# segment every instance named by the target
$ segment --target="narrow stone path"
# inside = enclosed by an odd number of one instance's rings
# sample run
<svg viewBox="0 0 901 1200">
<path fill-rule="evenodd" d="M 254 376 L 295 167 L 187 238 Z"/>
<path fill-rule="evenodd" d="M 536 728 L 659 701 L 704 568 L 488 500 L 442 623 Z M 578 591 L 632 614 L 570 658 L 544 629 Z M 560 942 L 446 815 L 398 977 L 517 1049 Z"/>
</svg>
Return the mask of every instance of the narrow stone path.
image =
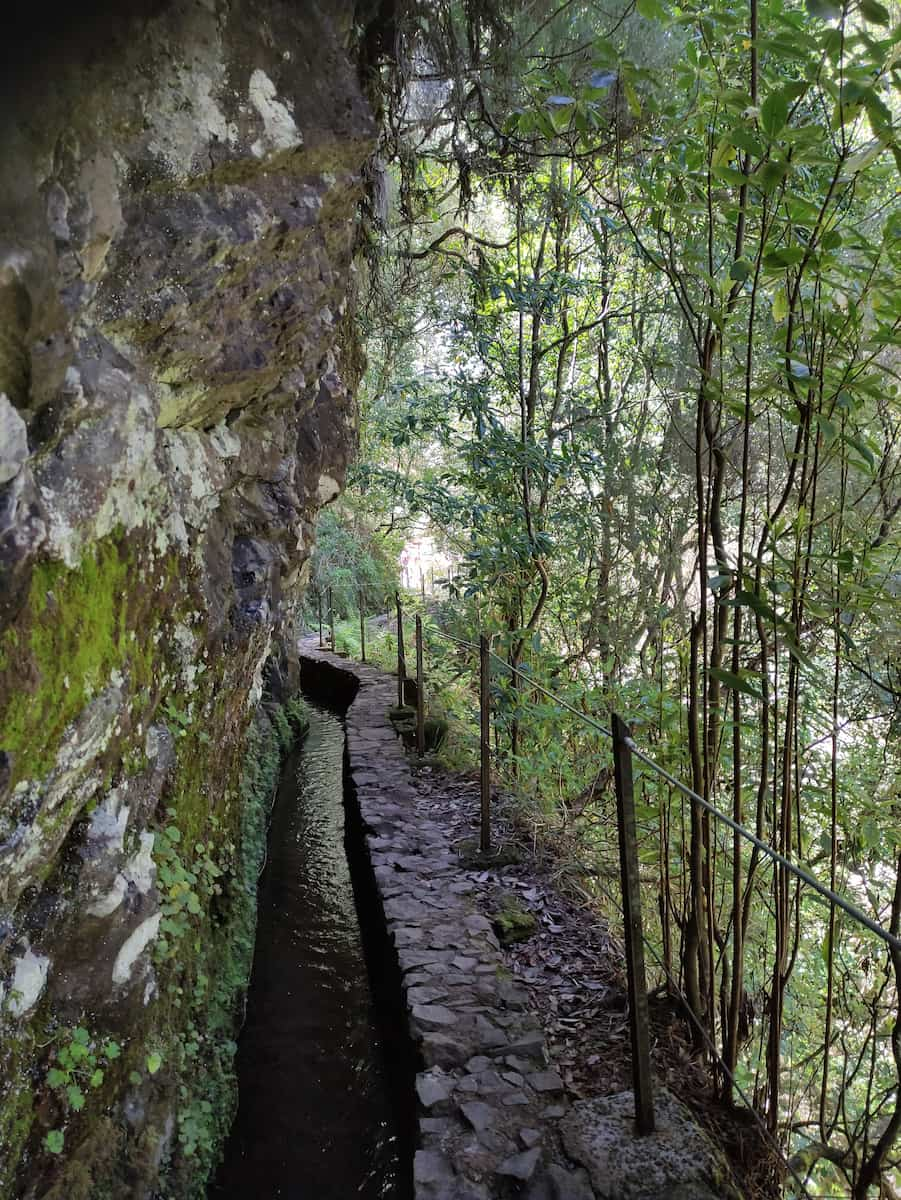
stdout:
<svg viewBox="0 0 901 1200">
<path fill-rule="evenodd" d="M 421 1147 L 413 1160 L 416 1200 L 483 1200 L 524 1194 L 534 1200 L 594 1200 L 586 1171 L 559 1163 L 556 1126 L 566 1111 L 561 1077 L 548 1067 L 543 1031 L 526 1009 L 527 995 L 510 977 L 489 919 L 475 912 L 467 897 L 475 885 L 466 878 L 444 827 L 421 812 L 407 757 L 385 714 L 396 701 L 396 681 L 376 669 L 318 650 L 314 641 L 301 643 L 302 657 L 354 675 L 361 686 L 346 715 L 350 774 L 366 830 L 370 856 L 403 976 L 411 1034 L 421 1050 L 423 1068 L 416 1079 Z"/>
<path fill-rule="evenodd" d="M 672 1190 L 668 1181 L 660 1188 L 648 1138 L 632 1166 L 639 1176 L 623 1190 L 607 1165 L 625 1143 L 634 1151 L 628 1095 L 610 1113 L 602 1107 L 598 1127 L 589 1101 L 573 1102 L 551 1064 L 539 1018 L 528 1010 L 529 995 L 510 973 L 490 920 L 471 902 L 477 887 L 452 845 L 453 825 L 434 819 L 434 806 L 420 794 L 401 742 L 386 716 L 396 701 L 396 680 L 380 671 L 319 649 L 315 637 L 300 644 L 303 669 L 340 672 L 357 680 L 359 688 L 345 716 L 350 776 L 366 831 L 366 841 L 389 932 L 402 974 L 410 1033 L 422 1056 L 416 1082 L 419 1142 L 414 1161 L 415 1200 L 597 1200 L 602 1197 L 710 1200 L 715 1196 L 703 1184 L 709 1157 L 677 1112 L 673 1134 L 651 1138 L 670 1160 L 693 1154 L 696 1168 Z M 583 1145 L 582 1167 L 566 1156 Z"/>
</svg>

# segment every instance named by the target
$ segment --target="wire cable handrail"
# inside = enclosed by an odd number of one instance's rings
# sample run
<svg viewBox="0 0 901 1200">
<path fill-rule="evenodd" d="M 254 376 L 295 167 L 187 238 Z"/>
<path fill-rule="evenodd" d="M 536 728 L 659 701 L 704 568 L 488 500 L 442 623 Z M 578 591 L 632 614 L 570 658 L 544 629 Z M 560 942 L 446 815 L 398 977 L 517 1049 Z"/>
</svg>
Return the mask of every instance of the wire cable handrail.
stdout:
<svg viewBox="0 0 901 1200">
<path fill-rule="evenodd" d="M 678 790 L 782 867 L 794 875 L 824 898 L 835 905 L 886 943 L 895 954 L 901 954 L 901 939 L 872 918 L 846 897 L 834 891 L 796 863 L 765 842 L 750 830 L 719 809 L 661 766 L 636 744 L 632 737 L 626 737 L 625 743 L 636 758 Z M 527 673 L 515 667 L 490 649 L 488 654 L 508 671 L 522 679 L 530 686 L 612 741 L 613 732 L 536 681 Z M 430 632 L 452 643 L 479 652 L 478 644 L 454 637 L 430 625 Z"/>
<path fill-rule="evenodd" d="M 847 898 L 826 885 L 669 772 L 638 746 L 621 716 L 610 710 L 610 727 L 606 727 L 491 649 L 493 639 L 481 633 L 478 643 L 449 634 L 430 624 L 430 634 L 478 656 L 480 663 L 480 708 L 482 727 L 482 842 L 487 853 L 490 774 L 490 751 L 486 731 L 490 707 L 490 659 L 494 659 L 502 669 L 611 742 L 615 770 L 621 870 L 622 904 L 599 882 L 599 890 L 624 914 L 636 1120 L 639 1135 L 654 1132 L 653 1087 L 649 1048 L 649 1018 L 642 946 L 648 951 L 665 978 L 669 992 L 681 1000 L 685 1014 L 696 1029 L 720 1075 L 748 1109 L 764 1139 L 770 1145 L 805 1199 L 812 1200 L 805 1175 L 766 1125 L 756 1107 L 720 1053 L 711 1032 L 694 1011 L 667 964 L 642 929 L 635 814 L 631 761 L 636 759 L 728 829 L 754 846 L 757 850 L 887 944 L 896 975 L 901 966 L 901 939 Z M 421 661 L 423 626 L 417 616 L 417 654 Z M 424 682 L 420 660 L 417 666 L 417 681 L 420 698 Z M 583 688 L 580 693 L 582 703 L 587 704 L 588 692 Z M 403 677 L 403 665 L 399 656 L 398 674 Z M 403 620 L 398 599 L 398 625 Z"/>
</svg>

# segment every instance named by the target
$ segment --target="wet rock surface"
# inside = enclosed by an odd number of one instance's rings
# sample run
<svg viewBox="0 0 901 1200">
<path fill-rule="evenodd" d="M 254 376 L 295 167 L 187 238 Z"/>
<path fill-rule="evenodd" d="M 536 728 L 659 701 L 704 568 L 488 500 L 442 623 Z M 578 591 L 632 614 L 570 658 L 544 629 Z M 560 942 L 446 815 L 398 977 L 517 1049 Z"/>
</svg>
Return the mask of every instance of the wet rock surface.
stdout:
<svg viewBox="0 0 901 1200">
<path fill-rule="evenodd" d="M 353 62 L 354 6 L 347 0 L 123 3 L 73 6 L 59 18 L 33 6 L 11 11 L 0 83 L 0 717 L 0 1198 L 159 1194 L 159 1163 L 168 1163 L 170 1194 L 188 1195 L 213 1161 L 232 1104 L 229 1050 L 251 933 L 233 912 L 251 910 L 244 781 L 257 776 L 250 741 L 274 736 L 260 700 L 291 694 L 297 682 L 294 612 L 305 587 L 316 513 L 340 491 L 353 436 L 352 391 L 361 368 L 352 322 L 361 199 L 377 130 Z M 77 1109 L 46 1081 L 61 1047 L 75 1028 L 87 1030 L 91 1054 L 112 1038 L 122 1051 Z M 157 835 L 172 829 L 164 863 Z"/>
</svg>

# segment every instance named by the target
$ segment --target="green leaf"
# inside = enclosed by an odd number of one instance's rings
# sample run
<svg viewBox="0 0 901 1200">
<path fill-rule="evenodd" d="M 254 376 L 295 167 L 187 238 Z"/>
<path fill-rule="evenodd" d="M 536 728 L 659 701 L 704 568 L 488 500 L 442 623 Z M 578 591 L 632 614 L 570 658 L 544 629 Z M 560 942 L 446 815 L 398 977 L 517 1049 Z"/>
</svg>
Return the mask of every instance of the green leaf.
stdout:
<svg viewBox="0 0 901 1200">
<path fill-rule="evenodd" d="M 153 1052 L 147 1056 L 146 1065 L 149 1074 L 155 1075 L 162 1065 L 162 1059 L 159 1053 Z"/>
<path fill-rule="evenodd" d="M 94 1071 L 90 1078 L 90 1085 L 93 1089 L 101 1086 L 104 1080 L 104 1071 L 98 1068 L 98 1069 Z"/>
<path fill-rule="evenodd" d="M 748 278 L 751 273 L 751 266 L 746 260 L 738 259 L 733 262 L 730 268 L 729 276 L 733 281 L 742 282 Z"/>
<path fill-rule="evenodd" d="M 763 262 L 766 267 L 784 267 L 797 264 L 804 259 L 806 252 L 804 247 L 796 245 L 779 248 L 764 255 Z"/>
<path fill-rule="evenodd" d="M 781 184 L 787 173 L 788 168 L 785 163 L 767 161 L 751 177 L 756 184 L 766 193 L 772 192 Z"/>
<path fill-rule="evenodd" d="M 863 92 L 862 99 L 874 133 L 887 140 L 891 139 L 893 122 L 891 110 L 874 88 L 870 87 Z"/>
<path fill-rule="evenodd" d="M 135 1086 L 140 1085 L 143 1077 L 138 1071 L 132 1070 L 129 1074 L 129 1081 Z"/>
<path fill-rule="evenodd" d="M 713 167 L 721 167 L 727 165 L 730 160 L 735 156 L 735 148 L 728 136 L 721 138 L 715 151 L 711 161 Z"/>
<path fill-rule="evenodd" d="M 866 20 L 872 23 L 885 26 L 889 25 L 891 20 L 889 11 L 877 0 L 861 0 L 860 9 L 862 14 Z"/>
<path fill-rule="evenodd" d="M 73 1110 L 79 1111 L 84 1107 L 85 1101 L 85 1097 L 80 1087 L 71 1083 L 66 1088 L 66 1093 L 68 1101 Z"/>
<path fill-rule="evenodd" d="M 758 689 L 753 686 L 749 680 L 730 671 L 718 668 L 712 668 L 709 673 L 711 677 L 729 688 L 749 695 L 759 700 L 763 700 L 763 696 Z"/>
<path fill-rule="evenodd" d="M 52 1088 L 58 1088 L 66 1084 L 69 1078 L 68 1072 L 62 1071 L 56 1068 L 52 1068 L 48 1071 L 47 1078 L 48 1085 Z"/>
<path fill-rule="evenodd" d="M 756 593 L 743 589 L 738 591 L 735 597 L 735 602 L 741 605 L 746 605 L 759 615 L 773 621 L 778 620 L 777 615 L 773 608 Z"/>
<path fill-rule="evenodd" d="M 113 1060 L 119 1057 L 121 1050 L 118 1044 L 114 1041 L 109 1041 L 105 1043 L 103 1052 L 108 1060 Z"/>
<path fill-rule="evenodd" d="M 774 321 L 778 324 L 784 321 L 788 314 L 788 300 L 785 288 L 784 287 L 777 290 L 773 297 L 772 306 L 772 313 Z"/>
<path fill-rule="evenodd" d="M 845 434 L 844 439 L 848 444 L 858 451 L 871 471 L 875 468 L 875 457 L 871 449 L 861 440 L 851 435 Z"/>
<path fill-rule="evenodd" d="M 739 170 L 733 167 L 723 166 L 712 166 L 711 170 L 714 177 L 733 186 L 741 187 L 748 183 L 749 177 Z"/>
<path fill-rule="evenodd" d="M 831 939 L 828 928 L 821 947 L 821 953 L 823 962 L 828 964 L 831 952 Z"/>
<path fill-rule="evenodd" d="M 63 1149 L 65 1138 L 62 1130 L 55 1129 L 49 1131 L 45 1136 L 43 1144 L 46 1150 L 50 1153 L 57 1155 L 61 1153 Z"/>
<path fill-rule="evenodd" d="M 881 840 L 881 831 L 879 825 L 873 818 L 868 816 L 863 821 L 861 827 L 861 836 L 865 847 L 872 849 L 878 846 Z"/>
<path fill-rule="evenodd" d="M 786 123 L 788 116 L 788 102 L 785 94 L 781 91 L 771 93 L 763 102 L 760 113 L 761 125 L 764 131 L 772 139 L 782 130 Z"/>
<path fill-rule="evenodd" d="M 821 415 L 817 414 L 816 419 L 823 436 L 825 445 L 830 445 L 835 439 L 838 433 L 838 429 L 834 422 Z"/>
<path fill-rule="evenodd" d="M 87 1045 L 90 1040 L 90 1035 L 88 1030 L 82 1027 L 78 1027 L 73 1031 L 72 1038 L 73 1042 L 83 1045 Z"/>
<path fill-rule="evenodd" d="M 843 10 L 842 5 L 834 0 L 806 0 L 806 6 L 811 15 L 819 18 L 822 20 L 834 20 L 840 18 Z"/>
</svg>

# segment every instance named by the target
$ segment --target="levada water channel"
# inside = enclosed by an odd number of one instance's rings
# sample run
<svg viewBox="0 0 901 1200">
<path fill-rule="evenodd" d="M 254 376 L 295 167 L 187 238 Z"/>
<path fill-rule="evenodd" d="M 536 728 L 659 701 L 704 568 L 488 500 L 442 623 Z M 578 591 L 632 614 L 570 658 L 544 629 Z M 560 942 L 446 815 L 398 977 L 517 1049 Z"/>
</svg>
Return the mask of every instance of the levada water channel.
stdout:
<svg viewBox="0 0 901 1200">
<path fill-rule="evenodd" d="M 340 715 L 311 703 L 309 732 L 284 763 L 270 831 L 268 861 L 260 881 L 257 941 L 245 1022 L 238 1047 L 239 1110 L 208 1200 L 353 1200 L 407 1200 L 412 1194 L 411 1165 L 412 1079 L 396 969 L 389 954 L 353 799 L 345 806 L 343 783 L 344 731 Z"/>
</svg>

